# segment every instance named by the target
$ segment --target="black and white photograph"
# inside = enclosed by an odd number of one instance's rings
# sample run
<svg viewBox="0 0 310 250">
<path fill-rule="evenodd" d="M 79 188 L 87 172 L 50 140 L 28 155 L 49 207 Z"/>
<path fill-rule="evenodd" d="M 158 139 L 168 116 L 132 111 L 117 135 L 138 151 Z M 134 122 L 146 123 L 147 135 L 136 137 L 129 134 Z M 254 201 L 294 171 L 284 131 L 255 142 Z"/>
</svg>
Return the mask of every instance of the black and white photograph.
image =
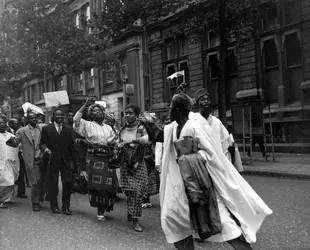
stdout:
<svg viewBox="0 0 310 250">
<path fill-rule="evenodd" d="M 310 0 L 0 0 L 0 249 L 7 250 L 227 250 L 310 250 Z"/>
</svg>

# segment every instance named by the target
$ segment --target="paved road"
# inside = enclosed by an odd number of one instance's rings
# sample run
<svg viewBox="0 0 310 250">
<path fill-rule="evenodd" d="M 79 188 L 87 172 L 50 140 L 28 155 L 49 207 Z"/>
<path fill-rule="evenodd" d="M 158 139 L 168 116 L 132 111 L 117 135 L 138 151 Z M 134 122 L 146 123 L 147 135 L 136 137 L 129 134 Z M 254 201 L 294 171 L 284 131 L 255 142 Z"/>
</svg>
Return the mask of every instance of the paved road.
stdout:
<svg viewBox="0 0 310 250">
<path fill-rule="evenodd" d="M 5 210 L 0 210 L 0 249 L 13 250 L 26 250 L 30 249 L 39 250 L 85 250 L 110 249 L 114 250 L 131 249 L 174 249 L 172 245 L 167 244 L 160 227 L 158 196 L 151 197 L 155 207 L 145 210 L 141 222 L 145 230 L 142 234 L 132 231 L 131 224 L 126 221 L 126 201 L 123 195 L 116 205 L 114 212 L 108 214 L 108 219 L 103 222 L 97 222 L 95 216 L 95 209 L 90 207 L 86 196 L 74 194 L 72 201 L 73 216 L 57 215 L 51 214 L 47 206 L 39 213 L 31 212 L 30 199 L 24 200 L 15 198 L 15 203 Z M 273 210 L 274 214 L 268 217 L 258 234 L 258 241 L 254 246 L 254 250 L 277 250 L 310 249 L 310 182 L 305 180 L 280 179 L 268 177 L 246 176 L 247 180 L 262 197 Z M 221 244 L 199 243 L 196 249 L 220 250 L 226 250 L 233 249 L 227 244 Z"/>
</svg>

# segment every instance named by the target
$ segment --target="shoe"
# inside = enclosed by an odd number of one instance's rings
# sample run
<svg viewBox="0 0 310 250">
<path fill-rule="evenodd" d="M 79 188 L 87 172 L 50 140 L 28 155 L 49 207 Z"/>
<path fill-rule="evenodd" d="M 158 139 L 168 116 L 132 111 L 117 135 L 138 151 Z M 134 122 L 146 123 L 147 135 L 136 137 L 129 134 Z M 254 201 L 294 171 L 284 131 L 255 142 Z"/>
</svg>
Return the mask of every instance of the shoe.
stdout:
<svg viewBox="0 0 310 250">
<path fill-rule="evenodd" d="M 18 195 L 17 196 L 17 197 L 22 198 L 27 198 L 28 196 L 24 194 L 20 194 Z"/>
<path fill-rule="evenodd" d="M 147 207 L 148 208 L 149 208 L 153 207 L 152 203 L 146 203 Z"/>
<path fill-rule="evenodd" d="M 68 208 L 70 207 L 63 207 L 62 209 L 62 213 L 68 215 L 72 215 L 72 213 L 70 209 Z"/>
<path fill-rule="evenodd" d="M 102 221 L 106 220 L 106 217 L 103 215 L 97 215 L 97 219 L 98 221 Z"/>
<path fill-rule="evenodd" d="M 142 203 L 142 205 L 141 205 L 143 209 L 146 209 L 148 207 L 147 204 L 148 203 Z"/>
<path fill-rule="evenodd" d="M 132 221 L 132 217 L 130 213 L 128 211 L 127 218 L 128 222 L 131 222 Z"/>
<path fill-rule="evenodd" d="M 40 210 L 40 204 L 36 203 L 33 203 L 32 206 L 33 211 L 35 212 L 39 212 Z"/>
<path fill-rule="evenodd" d="M 53 208 L 51 209 L 52 213 L 57 214 L 61 214 L 61 211 L 57 208 Z"/>
<path fill-rule="evenodd" d="M 4 203 L 0 203 L 0 208 L 3 209 L 7 208 L 7 205 Z"/>
<path fill-rule="evenodd" d="M 143 232 L 143 230 L 141 226 L 138 222 L 138 219 L 134 218 L 133 221 L 133 229 L 138 232 Z"/>
</svg>

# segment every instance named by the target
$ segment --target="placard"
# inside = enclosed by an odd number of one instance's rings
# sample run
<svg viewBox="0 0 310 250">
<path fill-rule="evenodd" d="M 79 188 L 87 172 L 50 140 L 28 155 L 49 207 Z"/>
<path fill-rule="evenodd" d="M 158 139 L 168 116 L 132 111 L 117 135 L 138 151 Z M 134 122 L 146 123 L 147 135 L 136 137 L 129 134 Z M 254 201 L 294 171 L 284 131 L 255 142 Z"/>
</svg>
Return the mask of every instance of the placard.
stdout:
<svg viewBox="0 0 310 250">
<path fill-rule="evenodd" d="M 57 107 L 62 105 L 66 105 L 69 104 L 69 98 L 66 90 L 61 90 L 63 91 L 59 91 L 43 93 L 45 101 L 45 106 L 48 107 Z"/>
</svg>

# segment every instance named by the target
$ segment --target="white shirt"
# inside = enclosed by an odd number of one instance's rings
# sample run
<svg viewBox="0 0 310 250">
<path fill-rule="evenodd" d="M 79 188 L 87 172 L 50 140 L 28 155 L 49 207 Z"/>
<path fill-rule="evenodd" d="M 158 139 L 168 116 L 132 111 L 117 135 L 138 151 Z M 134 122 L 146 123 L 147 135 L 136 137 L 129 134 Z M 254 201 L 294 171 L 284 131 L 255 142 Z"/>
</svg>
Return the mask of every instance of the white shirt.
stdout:
<svg viewBox="0 0 310 250">
<path fill-rule="evenodd" d="M 62 132 L 62 125 L 63 127 L 62 123 L 60 124 L 59 124 L 55 122 L 54 121 L 54 125 L 55 127 L 57 132 L 59 133 L 59 128 Z"/>
</svg>

